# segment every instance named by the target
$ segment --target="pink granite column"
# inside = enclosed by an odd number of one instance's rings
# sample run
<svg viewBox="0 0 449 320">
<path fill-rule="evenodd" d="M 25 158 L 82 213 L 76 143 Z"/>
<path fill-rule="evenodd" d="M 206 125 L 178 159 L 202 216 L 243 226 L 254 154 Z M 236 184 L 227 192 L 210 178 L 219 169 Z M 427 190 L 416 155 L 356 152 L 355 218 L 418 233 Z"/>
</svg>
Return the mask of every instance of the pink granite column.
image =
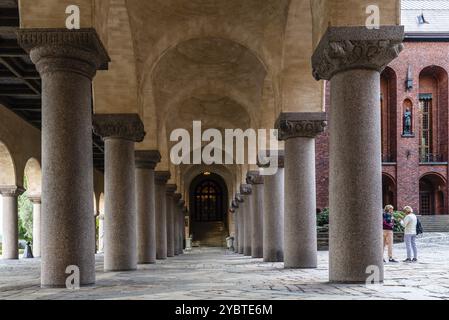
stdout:
<svg viewBox="0 0 449 320">
<path fill-rule="evenodd" d="M 28 51 L 42 79 L 42 182 L 41 251 L 42 255 L 41 266 L 41 286 L 46 287 L 66 287 L 66 267 L 74 265 L 79 268 L 81 286 L 95 284 L 95 258 L 94 219 L 92 219 L 93 197 L 92 114 L 92 81 L 97 69 L 107 69 L 109 58 L 99 38 L 94 29 L 69 30 L 65 29 L 19 29 L 18 34 L 19 44 Z"/>
<path fill-rule="evenodd" d="M 264 262 L 284 262 L 284 199 L 285 195 L 284 188 L 284 155 L 283 150 L 277 150 L 278 164 L 278 169 L 275 174 L 269 175 L 264 175 L 264 201 L 263 236 L 263 254 Z"/>
<path fill-rule="evenodd" d="M 323 132 L 326 125 L 326 113 L 282 113 L 277 120 L 278 138 L 285 141 L 285 176 L 284 217 L 284 268 L 317 268 L 317 242 L 316 209 L 315 161 L 315 138 L 319 133 Z"/>
<path fill-rule="evenodd" d="M 138 264 L 151 264 L 156 262 L 156 240 L 155 195 L 155 186 L 154 169 L 158 162 L 160 162 L 161 156 L 158 150 L 140 150 L 135 152 L 135 156 L 136 162 L 135 166 L 136 180 L 137 219 L 137 240 Z"/>
<path fill-rule="evenodd" d="M 8 260 L 9 259 L 18 259 L 19 250 L 18 245 L 19 241 L 18 236 L 18 196 L 24 192 L 24 189 L 19 187 L 13 186 L 8 187 L 2 186 L 0 189 L 0 193 L 2 197 L 3 203 L 3 224 L 2 247 L 2 259 Z"/>
<path fill-rule="evenodd" d="M 156 213 L 156 258 L 159 260 L 163 260 L 167 258 L 167 211 L 166 188 L 166 184 L 170 177 L 170 172 L 166 171 L 155 171 L 156 197 L 156 201 L 155 205 Z"/>
<path fill-rule="evenodd" d="M 330 80 L 331 94 L 330 137 L 330 201 L 329 273 L 331 282 L 364 283 L 371 274 L 372 266 L 377 267 L 378 282 L 383 281 L 382 240 L 382 209 L 380 99 L 380 73 L 387 64 L 400 54 L 404 33 L 403 26 L 383 26 L 378 29 L 370 30 L 364 27 L 332 27 L 327 30 L 316 49 L 312 58 L 313 74 L 316 79 Z"/>
<path fill-rule="evenodd" d="M 94 133 L 102 137 L 105 143 L 105 175 L 104 179 L 105 191 L 105 226 L 104 271 L 124 271 L 137 269 L 137 222 L 136 199 L 135 166 L 135 156 L 134 143 L 143 141 L 145 135 L 143 123 L 137 114 L 95 114 L 94 119 Z"/>
<path fill-rule="evenodd" d="M 252 258 L 263 258 L 263 221 L 264 211 L 263 207 L 264 187 L 264 180 L 262 175 L 260 175 L 259 171 L 250 171 L 247 175 L 247 181 L 252 187 L 252 201 L 253 201 L 251 217 L 251 254 Z"/>
</svg>

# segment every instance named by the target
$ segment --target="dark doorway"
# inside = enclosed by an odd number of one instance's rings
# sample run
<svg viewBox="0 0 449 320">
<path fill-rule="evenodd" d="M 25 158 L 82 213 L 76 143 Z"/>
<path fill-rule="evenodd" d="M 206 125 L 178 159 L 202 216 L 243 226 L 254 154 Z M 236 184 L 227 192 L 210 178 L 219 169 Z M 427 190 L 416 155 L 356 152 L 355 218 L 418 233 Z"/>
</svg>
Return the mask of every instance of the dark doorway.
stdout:
<svg viewBox="0 0 449 320">
<path fill-rule="evenodd" d="M 445 199 L 446 188 L 446 184 L 444 180 L 439 176 L 435 174 L 429 174 L 424 176 L 420 179 L 419 186 L 419 197 L 420 195 L 419 203 L 420 207 L 419 210 L 419 214 L 424 215 L 447 214 L 447 207 Z"/>
<path fill-rule="evenodd" d="M 387 205 L 392 205 L 396 210 L 396 186 L 395 182 L 393 178 L 386 174 L 382 174 L 382 185 L 383 205 L 384 208 Z"/>
<path fill-rule="evenodd" d="M 206 172 L 197 176 L 192 182 L 190 186 L 190 208 L 191 228 L 194 244 L 204 246 L 224 246 L 227 233 L 227 213 L 228 193 L 225 181 L 221 176 L 213 173 Z"/>
</svg>

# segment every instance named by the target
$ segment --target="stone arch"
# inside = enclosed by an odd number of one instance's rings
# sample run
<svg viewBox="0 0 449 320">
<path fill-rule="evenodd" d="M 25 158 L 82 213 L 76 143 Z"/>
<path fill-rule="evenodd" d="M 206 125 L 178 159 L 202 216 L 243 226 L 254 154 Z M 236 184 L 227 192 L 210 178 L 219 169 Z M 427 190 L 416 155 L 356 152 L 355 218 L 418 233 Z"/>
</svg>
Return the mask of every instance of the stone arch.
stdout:
<svg viewBox="0 0 449 320">
<path fill-rule="evenodd" d="M 27 196 L 40 196 L 42 188 L 42 173 L 41 166 L 38 160 L 34 158 L 30 158 L 27 162 L 25 166 L 24 174 L 27 180 Z"/>
<path fill-rule="evenodd" d="M 421 176 L 419 182 L 419 214 L 423 215 L 444 214 L 448 214 L 447 199 L 447 182 L 445 178 L 440 174 L 435 172 L 430 172 L 432 173 L 427 173 Z"/>
<path fill-rule="evenodd" d="M 9 150 L 11 150 L 0 140 L 0 186 L 16 186 L 16 169 L 15 162 L 12 155 Z"/>
<path fill-rule="evenodd" d="M 189 194 L 190 232 L 193 236 L 194 241 L 198 241 L 201 246 L 224 246 L 225 237 L 229 234 L 230 216 L 228 211 L 229 189 L 224 179 L 221 175 L 209 171 L 205 171 L 195 176 L 191 182 L 189 188 Z"/>
<path fill-rule="evenodd" d="M 264 112 L 268 108 L 274 109 L 273 97 L 269 98 L 276 90 L 265 88 L 267 84 L 266 80 L 268 72 L 265 63 L 251 50 L 237 42 L 224 38 L 216 38 L 208 36 L 200 38 L 191 38 L 178 43 L 163 52 L 151 69 L 151 79 L 147 78 L 143 80 L 144 101 L 143 114 L 146 127 L 157 129 L 154 135 L 156 137 L 161 131 L 161 126 L 164 121 L 159 121 L 167 116 L 168 110 L 187 98 L 196 95 L 215 95 L 219 97 L 229 97 L 244 106 L 251 118 L 251 125 L 256 127 L 268 122 L 260 119 L 263 114 L 270 115 L 270 120 L 274 119 L 273 112 Z M 161 98 L 164 90 L 169 92 L 169 100 L 161 103 Z M 252 72 L 258 75 L 245 81 L 245 72 Z M 209 43 L 216 43 L 209 47 L 210 53 L 205 50 L 197 50 Z M 204 59 L 195 59 L 196 53 L 204 51 Z M 179 88 L 172 88 L 168 90 L 164 83 L 173 86 L 177 80 Z M 176 59 L 184 59 L 178 69 L 176 65 Z M 253 82 L 247 88 L 242 86 L 246 81 Z M 157 140 L 157 148 L 161 148 L 162 138 Z M 231 63 L 230 68 L 219 66 L 224 63 Z M 192 65 L 184 72 L 179 68 L 184 68 L 189 63 Z M 180 78 L 179 74 L 183 74 L 184 80 L 178 81 Z M 173 75 L 173 81 L 169 81 L 171 72 Z M 226 73 L 231 71 L 232 79 Z M 228 47 L 233 50 L 222 51 Z M 259 110 L 263 104 L 264 111 Z M 155 142 L 148 144 L 154 147 Z M 264 100 L 264 104 L 259 103 Z M 188 79 L 189 76 L 194 78 Z"/>
<path fill-rule="evenodd" d="M 420 112 L 419 125 L 420 157 L 421 162 L 434 162 L 447 161 L 448 157 L 448 74 L 446 70 L 440 66 L 432 65 L 422 69 L 419 74 L 419 114 Z"/>
</svg>

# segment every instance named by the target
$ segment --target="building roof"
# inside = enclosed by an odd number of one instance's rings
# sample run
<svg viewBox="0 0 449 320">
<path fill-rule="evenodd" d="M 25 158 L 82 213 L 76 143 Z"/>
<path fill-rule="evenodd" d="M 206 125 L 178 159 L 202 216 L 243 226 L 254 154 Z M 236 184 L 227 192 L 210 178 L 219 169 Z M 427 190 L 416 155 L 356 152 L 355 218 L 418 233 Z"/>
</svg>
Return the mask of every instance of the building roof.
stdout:
<svg viewBox="0 0 449 320">
<path fill-rule="evenodd" d="M 449 33 L 449 0 L 401 0 L 401 22 L 405 27 L 405 32 L 408 33 L 427 33 L 425 34 L 434 33 Z M 422 15 L 424 19 L 420 18 Z"/>
</svg>

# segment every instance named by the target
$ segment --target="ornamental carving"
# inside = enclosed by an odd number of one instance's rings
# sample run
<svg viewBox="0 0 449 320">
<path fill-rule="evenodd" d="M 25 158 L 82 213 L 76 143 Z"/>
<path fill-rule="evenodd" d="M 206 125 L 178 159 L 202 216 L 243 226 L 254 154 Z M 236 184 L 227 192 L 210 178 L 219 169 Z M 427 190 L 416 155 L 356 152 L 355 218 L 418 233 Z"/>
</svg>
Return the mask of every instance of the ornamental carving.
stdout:
<svg viewBox="0 0 449 320">
<path fill-rule="evenodd" d="M 247 173 L 246 180 L 247 184 L 255 185 L 264 183 L 263 176 L 258 172 L 260 171 L 250 171 Z"/>
<path fill-rule="evenodd" d="M 250 195 L 252 192 L 252 186 L 249 184 L 242 184 L 240 187 L 240 193 L 243 195 Z"/>
<path fill-rule="evenodd" d="M 155 171 L 155 183 L 161 185 L 166 184 L 169 179 L 170 179 L 171 175 L 169 171 Z"/>
<path fill-rule="evenodd" d="M 315 138 L 316 136 L 324 131 L 327 125 L 326 114 L 320 112 L 318 113 L 282 113 L 276 122 L 277 134 L 278 134 L 277 138 L 280 140 L 286 140 L 291 138 L 302 137 Z"/>
<path fill-rule="evenodd" d="M 29 53 L 32 60 L 41 75 L 51 72 L 64 71 L 78 73 L 90 78 L 95 75 L 96 70 L 106 70 L 111 59 L 98 36 L 94 28 L 86 28 L 78 30 L 59 29 L 46 28 L 44 29 L 19 29 L 17 32 L 19 45 Z"/>
<path fill-rule="evenodd" d="M 348 70 L 355 69 L 369 69 L 381 72 L 387 64 L 397 57 L 403 49 L 403 45 L 404 31 L 403 26 L 383 26 L 378 29 L 368 29 L 365 27 L 333 27 L 329 28 L 317 47 L 312 57 L 313 76 L 317 80 L 330 80 L 337 73 Z"/>
<path fill-rule="evenodd" d="M 273 167 L 272 162 L 274 162 L 276 156 L 277 160 L 277 168 L 284 168 L 284 150 L 263 150 L 258 153 L 260 154 L 259 155 L 257 164 L 259 168 L 264 168 Z M 259 160 L 262 160 L 262 162 L 260 161 Z"/>
<path fill-rule="evenodd" d="M 150 169 L 154 169 L 159 161 L 160 163 L 161 157 L 159 151 L 155 150 L 137 150 L 139 151 L 135 151 L 135 164 L 136 168 Z"/>
<path fill-rule="evenodd" d="M 128 140 L 135 142 L 142 142 L 145 136 L 144 126 L 138 114 L 96 114 L 93 118 L 93 132 L 104 139 L 111 138 L 121 139 Z"/>
</svg>

